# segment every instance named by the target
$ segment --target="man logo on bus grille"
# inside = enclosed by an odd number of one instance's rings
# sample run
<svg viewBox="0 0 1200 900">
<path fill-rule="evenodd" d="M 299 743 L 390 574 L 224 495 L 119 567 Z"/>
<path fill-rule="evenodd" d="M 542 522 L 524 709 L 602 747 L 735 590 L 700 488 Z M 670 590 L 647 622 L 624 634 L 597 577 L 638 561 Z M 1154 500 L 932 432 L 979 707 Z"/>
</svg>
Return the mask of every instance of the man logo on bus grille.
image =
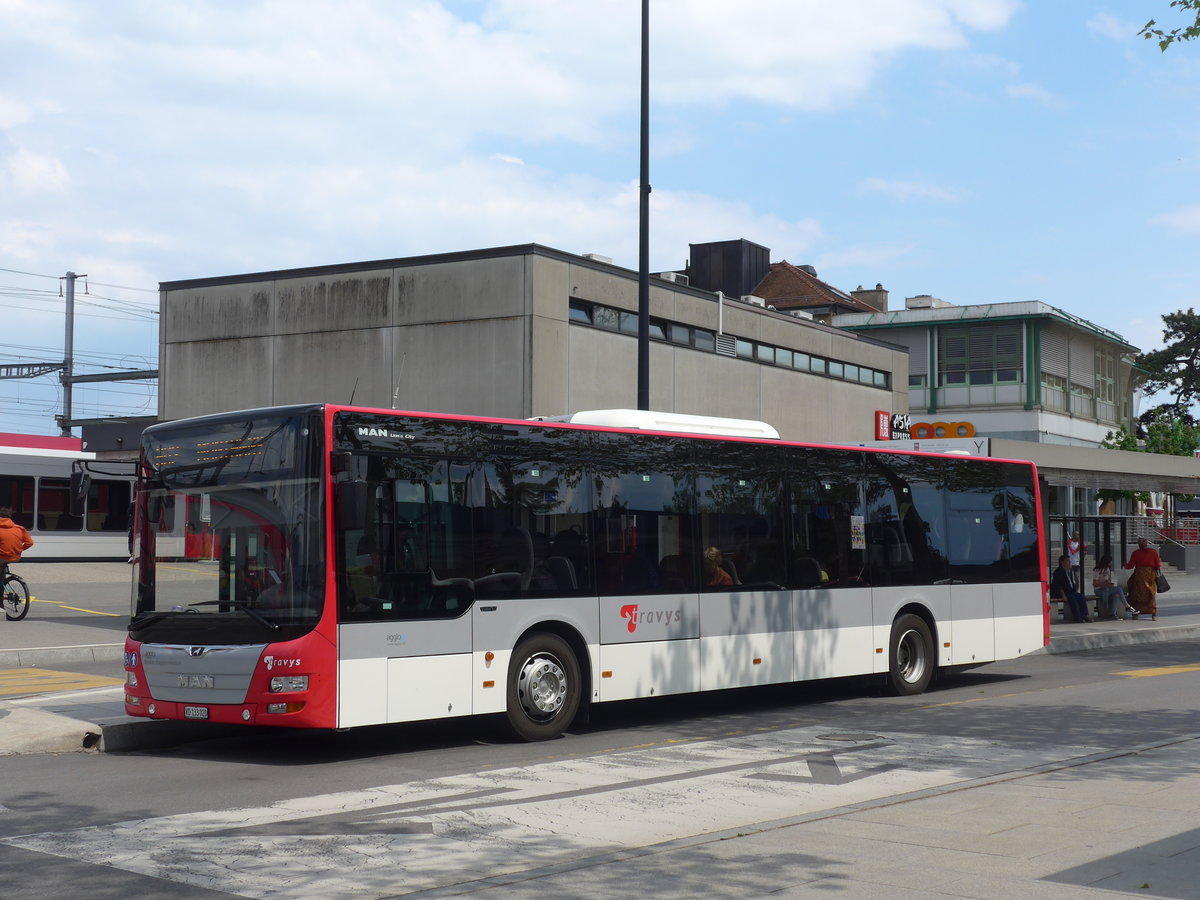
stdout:
<svg viewBox="0 0 1200 900">
<path fill-rule="evenodd" d="M 682 617 L 681 610 L 650 610 L 640 613 L 638 604 L 632 604 L 621 607 L 620 616 L 627 620 L 627 629 L 630 633 L 634 633 L 639 623 L 670 625 L 681 621 Z"/>
<path fill-rule="evenodd" d="M 189 655 L 192 657 L 199 657 L 203 656 L 207 648 L 203 646 L 193 646 L 189 648 Z"/>
<path fill-rule="evenodd" d="M 187 688 L 213 688 L 215 685 L 213 675 L 177 674 L 177 686 Z"/>
</svg>

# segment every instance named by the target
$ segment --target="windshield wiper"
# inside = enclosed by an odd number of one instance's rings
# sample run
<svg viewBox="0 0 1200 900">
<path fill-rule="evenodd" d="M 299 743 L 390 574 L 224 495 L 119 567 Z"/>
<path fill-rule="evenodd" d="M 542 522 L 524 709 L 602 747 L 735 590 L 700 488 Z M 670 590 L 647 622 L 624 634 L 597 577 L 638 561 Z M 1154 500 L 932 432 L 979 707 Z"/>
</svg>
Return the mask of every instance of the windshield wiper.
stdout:
<svg viewBox="0 0 1200 900">
<path fill-rule="evenodd" d="M 232 607 L 243 611 L 251 617 L 273 631 L 278 631 L 280 626 L 266 617 L 252 606 L 249 601 L 210 600 L 193 603 L 188 606 L 193 607 L 212 605 L 220 605 Z"/>
<path fill-rule="evenodd" d="M 162 612 L 154 612 L 144 613 L 132 619 L 128 626 L 128 630 L 133 631 L 143 628 L 166 617 L 172 613 L 164 611 Z"/>
</svg>

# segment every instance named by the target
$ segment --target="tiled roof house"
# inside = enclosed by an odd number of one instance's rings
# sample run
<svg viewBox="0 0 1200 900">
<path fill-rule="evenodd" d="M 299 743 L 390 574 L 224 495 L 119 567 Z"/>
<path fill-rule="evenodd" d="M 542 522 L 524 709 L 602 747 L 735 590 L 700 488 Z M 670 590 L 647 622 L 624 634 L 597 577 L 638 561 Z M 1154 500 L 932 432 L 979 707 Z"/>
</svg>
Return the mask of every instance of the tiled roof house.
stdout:
<svg viewBox="0 0 1200 900">
<path fill-rule="evenodd" d="M 859 289 L 848 294 L 819 279 L 812 266 L 798 266 L 786 261 L 770 263 L 770 270 L 754 289 L 752 293 L 780 311 L 799 309 L 811 313 L 816 320 L 828 323 L 833 316 L 845 313 L 878 312 L 887 308 L 887 292 L 878 284 L 874 290 Z"/>
</svg>

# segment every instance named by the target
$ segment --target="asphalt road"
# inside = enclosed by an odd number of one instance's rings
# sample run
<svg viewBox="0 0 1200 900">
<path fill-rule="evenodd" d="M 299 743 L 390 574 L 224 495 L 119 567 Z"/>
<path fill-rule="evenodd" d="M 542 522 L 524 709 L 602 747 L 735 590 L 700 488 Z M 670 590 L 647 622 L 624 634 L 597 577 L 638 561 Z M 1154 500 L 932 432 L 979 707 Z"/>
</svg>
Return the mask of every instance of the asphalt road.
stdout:
<svg viewBox="0 0 1200 900">
<path fill-rule="evenodd" d="M 0 778 L 0 895 L 25 898 L 170 896 L 308 898 L 483 895 L 545 897 L 805 895 L 818 890 L 844 896 L 1094 896 L 1121 889 L 1147 896 L 1190 897 L 1200 879 L 1200 640 L 1026 657 L 965 673 L 911 699 L 879 696 L 855 681 L 654 700 L 597 708 L 590 723 L 551 743 L 509 743 L 479 721 L 371 728 L 342 734 L 259 731 L 157 751 L 6 758 Z"/>
</svg>

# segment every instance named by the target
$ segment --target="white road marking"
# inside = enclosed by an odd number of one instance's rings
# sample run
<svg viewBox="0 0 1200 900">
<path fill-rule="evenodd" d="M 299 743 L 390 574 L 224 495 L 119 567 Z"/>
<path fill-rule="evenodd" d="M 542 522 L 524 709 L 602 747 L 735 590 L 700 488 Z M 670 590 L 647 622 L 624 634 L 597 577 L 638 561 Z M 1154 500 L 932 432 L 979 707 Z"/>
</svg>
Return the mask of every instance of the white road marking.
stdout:
<svg viewBox="0 0 1200 900">
<path fill-rule="evenodd" d="M 69 692 L 55 692 L 8 699 L 6 703 L 47 707 L 63 706 L 62 701 L 84 698 L 93 701 L 98 701 L 123 697 L 125 688 L 119 684 L 114 686 L 105 686 Z"/>
<path fill-rule="evenodd" d="M 827 726 L 620 752 L 587 758 L 292 799 L 261 807 L 208 811 L 0 839 L 0 843 L 249 897 L 335 900 L 377 898 L 527 870 L 602 853 L 765 822 L 1030 767 L 1096 752 L 1093 747 L 1015 748 L 1001 742 L 902 734 L 835 734 Z"/>
</svg>

